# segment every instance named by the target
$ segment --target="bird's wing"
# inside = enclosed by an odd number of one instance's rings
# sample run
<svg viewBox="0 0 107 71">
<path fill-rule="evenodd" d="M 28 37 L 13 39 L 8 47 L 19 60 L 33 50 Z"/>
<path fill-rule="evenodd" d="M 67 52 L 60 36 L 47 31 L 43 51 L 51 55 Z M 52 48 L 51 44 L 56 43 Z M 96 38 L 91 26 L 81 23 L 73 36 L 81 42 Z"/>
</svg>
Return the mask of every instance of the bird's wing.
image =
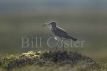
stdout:
<svg viewBox="0 0 107 71">
<path fill-rule="evenodd" d="M 77 39 L 71 36 L 67 33 L 65 32 L 66 31 L 58 27 L 57 27 L 55 28 L 52 30 L 51 30 L 55 36 L 62 37 L 67 39 L 71 39 L 75 41 L 77 40 Z"/>
<path fill-rule="evenodd" d="M 65 31 L 65 30 L 59 27 L 56 27 L 59 29 Z"/>
<path fill-rule="evenodd" d="M 54 31 L 56 36 L 63 37 L 63 38 L 67 38 L 69 35 L 69 34 L 65 32 L 66 31 L 61 28 L 57 27 L 56 26 L 56 30 Z"/>
</svg>

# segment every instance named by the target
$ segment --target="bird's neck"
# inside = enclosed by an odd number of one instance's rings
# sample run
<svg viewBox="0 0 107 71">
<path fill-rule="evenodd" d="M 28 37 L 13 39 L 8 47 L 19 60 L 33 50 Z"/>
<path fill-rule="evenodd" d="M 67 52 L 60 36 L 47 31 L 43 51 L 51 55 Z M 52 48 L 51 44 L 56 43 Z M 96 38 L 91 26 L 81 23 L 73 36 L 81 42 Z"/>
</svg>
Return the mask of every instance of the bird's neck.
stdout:
<svg viewBox="0 0 107 71">
<path fill-rule="evenodd" d="M 56 26 L 49 26 L 52 28 L 56 28 Z"/>
<path fill-rule="evenodd" d="M 57 27 L 53 26 L 50 26 L 50 29 L 55 29 Z"/>
</svg>

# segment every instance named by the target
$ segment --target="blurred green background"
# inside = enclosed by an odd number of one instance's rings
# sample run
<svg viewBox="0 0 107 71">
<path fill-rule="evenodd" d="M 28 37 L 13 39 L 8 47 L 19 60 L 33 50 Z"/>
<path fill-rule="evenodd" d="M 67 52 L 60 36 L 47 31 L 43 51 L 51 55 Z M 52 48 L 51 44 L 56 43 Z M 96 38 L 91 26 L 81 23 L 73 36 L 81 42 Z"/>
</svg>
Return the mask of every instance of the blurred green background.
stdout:
<svg viewBox="0 0 107 71">
<path fill-rule="evenodd" d="M 67 48 L 67 50 L 77 51 L 92 58 L 97 61 L 101 63 L 107 63 L 107 20 L 107 1 L 105 0 L 62 0 L 16 0 L 0 0 L 0 56 L 3 56 L 7 54 L 18 54 L 24 52 L 26 52 L 32 50 L 53 50 L 56 48 L 49 48 L 46 43 L 48 38 L 53 36 L 50 32 L 49 28 L 47 27 L 42 27 L 43 24 L 51 20 L 51 19 L 55 19 L 58 23 L 58 27 L 59 26 L 64 29 L 71 35 L 75 37 L 79 40 L 85 40 L 84 46 L 81 48 L 82 47 L 77 48 L 73 47 L 74 48 Z M 42 37 L 42 45 L 41 49 L 38 45 L 38 48 L 34 47 L 33 49 L 32 47 L 22 48 L 22 37 L 28 37 L 30 40 L 32 36 L 33 37 Z M 60 47 L 58 50 L 62 50 Z"/>
</svg>

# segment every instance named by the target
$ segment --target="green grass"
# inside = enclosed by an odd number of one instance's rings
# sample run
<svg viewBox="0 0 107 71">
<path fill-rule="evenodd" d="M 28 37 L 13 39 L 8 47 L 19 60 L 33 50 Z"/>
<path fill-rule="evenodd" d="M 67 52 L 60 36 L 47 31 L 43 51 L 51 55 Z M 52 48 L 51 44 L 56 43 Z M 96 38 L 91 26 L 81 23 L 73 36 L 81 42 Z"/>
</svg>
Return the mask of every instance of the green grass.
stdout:
<svg viewBox="0 0 107 71">
<path fill-rule="evenodd" d="M 67 50 L 72 51 L 70 50 L 81 52 L 79 53 L 84 54 L 90 57 L 97 62 L 103 64 L 105 67 L 105 65 L 107 62 L 107 46 L 106 42 L 107 42 L 106 38 L 107 34 L 106 32 L 107 28 L 106 29 L 107 23 L 106 16 L 107 16 L 106 12 L 93 11 L 87 12 L 88 11 L 80 12 L 74 12 L 70 11 L 72 12 L 62 13 L 33 13 L 27 12 L 21 13 L 14 13 L 8 14 L 10 13 L 4 14 L 3 13 L 0 17 L 0 58 L 2 58 L 7 54 L 9 54 L 10 57 L 11 53 L 13 55 L 20 54 L 24 52 L 26 52 L 32 50 L 36 51 L 39 50 L 53 50 L 56 48 L 51 48 L 47 47 L 47 43 L 46 43 L 48 38 L 53 36 L 50 32 L 48 27 L 44 27 L 43 29 L 42 24 L 43 24 L 47 22 L 52 19 L 54 19 L 58 22 L 58 26 L 59 26 L 64 29 L 71 35 L 79 40 L 84 40 L 86 41 L 83 48 L 64 48 Z M 27 38 L 36 37 L 42 37 L 42 48 L 32 48 L 30 47 L 26 48 L 22 48 L 21 45 L 21 37 L 29 37 Z M 51 70 L 51 68 L 58 70 L 60 69 L 67 68 L 67 66 L 62 66 L 57 68 L 57 66 L 52 66 L 54 67 L 42 67 L 43 69 L 45 68 Z M 30 67 L 34 67 L 31 69 L 36 69 L 36 68 L 40 70 L 40 67 L 38 66 L 26 66 L 23 68 L 19 69 L 20 70 L 24 70 L 22 69 L 28 70 L 32 68 Z M 75 66 L 75 68 L 77 67 L 77 69 L 81 67 L 81 66 Z M 62 48 L 58 48 L 58 50 L 62 50 Z M 100 71 L 105 69 L 101 68 Z M 53 44 L 54 42 L 50 43 Z M 16 70 L 17 71 L 18 71 L 18 69 Z M 72 70 L 71 68 L 70 70 Z M 69 69 L 69 66 L 68 67 Z"/>
</svg>

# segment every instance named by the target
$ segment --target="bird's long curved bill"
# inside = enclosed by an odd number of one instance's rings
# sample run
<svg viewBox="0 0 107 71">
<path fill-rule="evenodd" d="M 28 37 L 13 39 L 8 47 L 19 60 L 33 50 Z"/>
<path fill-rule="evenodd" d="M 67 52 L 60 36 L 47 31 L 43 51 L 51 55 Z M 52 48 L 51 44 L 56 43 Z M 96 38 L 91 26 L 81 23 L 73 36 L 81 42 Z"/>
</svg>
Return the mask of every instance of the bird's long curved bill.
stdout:
<svg viewBox="0 0 107 71">
<path fill-rule="evenodd" d="M 43 24 L 42 27 L 46 26 L 46 24 Z"/>
<path fill-rule="evenodd" d="M 47 25 L 49 24 L 46 23 L 41 26 L 43 27 Z"/>
</svg>

